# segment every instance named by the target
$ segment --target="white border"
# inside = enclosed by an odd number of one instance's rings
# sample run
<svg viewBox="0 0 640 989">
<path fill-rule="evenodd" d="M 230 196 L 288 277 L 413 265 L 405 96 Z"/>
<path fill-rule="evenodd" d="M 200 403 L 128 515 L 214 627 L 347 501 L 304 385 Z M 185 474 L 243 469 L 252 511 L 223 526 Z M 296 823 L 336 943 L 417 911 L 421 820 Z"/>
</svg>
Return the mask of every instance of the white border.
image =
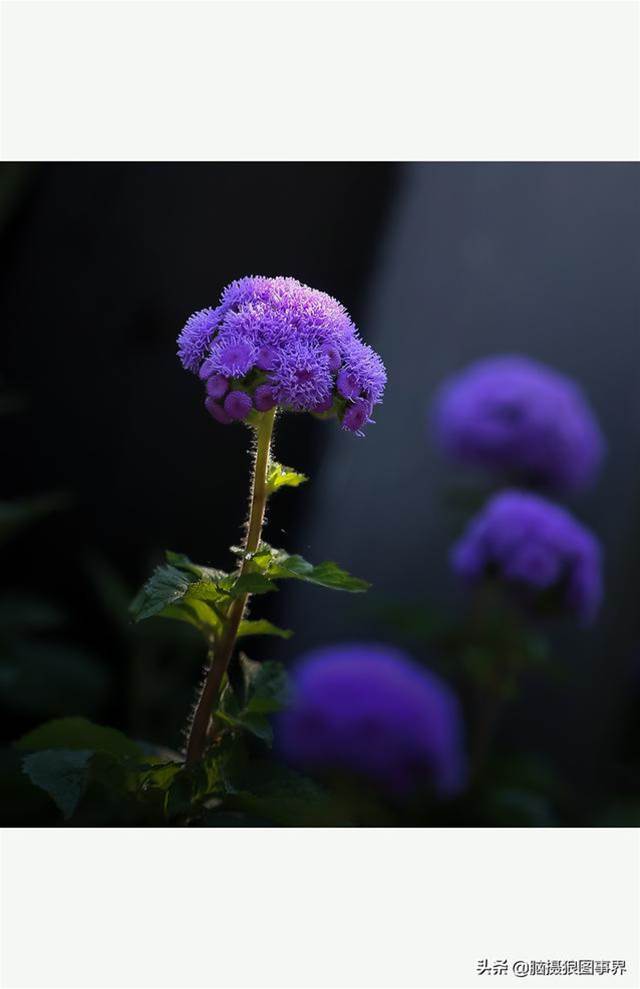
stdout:
<svg viewBox="0 0 640 989">
<path fill-rule="evenodd" d="M 274 989 L 318 989 L 328 987 L 403 989 L 489 986 L 555 986 L 553 978 L 475 977 L 477 959 L 626 959 L 627 976 L 561 979 L 562 986 L 638 986 L 639 872 L 640 843 L 633 829 L 469 829 L 308 829 L 101 829 L 13 830 L 3 834 L 3 985 L 9 989 L 196 989 L 219 987 Z"/>
<path fill-rule="evenodd" d="M 638 4 L 633 0 L 469 0 L 420 2 L 389 0 L 199 2 L 192 0 L 97 2 L 3 0 L 2 7 L 2 155 L 5 159 L 62 160 L 489 160 L 636 159 L 640 149 Z"/>
</svg>

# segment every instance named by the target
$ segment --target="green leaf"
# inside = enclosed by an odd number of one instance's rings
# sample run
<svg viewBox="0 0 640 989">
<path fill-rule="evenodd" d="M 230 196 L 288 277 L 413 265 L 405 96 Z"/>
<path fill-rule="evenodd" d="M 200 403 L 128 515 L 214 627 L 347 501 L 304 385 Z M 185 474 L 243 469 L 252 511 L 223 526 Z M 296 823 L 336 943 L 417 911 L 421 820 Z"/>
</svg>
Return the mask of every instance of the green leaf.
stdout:
<svg viewBox="0 0 640 989">
<path fill-rule="evenodd" d="M 225 786 L 221 768 L 221 761 L 215 752 L 193 765 L 179 767 L 179 771 L 173 776 L 167 789 L 165 804 L 165 813 L 168 818 L 193 814 L 203 803 L 217 797 L 221 797 L 225 791 Z"/>
<path fill-rule="evenodd" d="M 288 639 L 294 634 L 291 630 L 279 628 L 267 620 L 262 619 L 258 620 L 245 620 L 241 621 L 238 632 L 237 638 L 259 635 L 265 635 L 276 636 L 284 639 Z"/>
<path fill-rule="evenodd" d="M 282 487 L 297 487 L 306 482 L 308 477 L 274 461 L 272 461 L 270 465 L 267 477 L 267 490 L 268 496 Z"/>
<path fill-rule="evenodd" d="M 92 750 L 74 749 L 57 749 L 34 752 L 25 756 L 22 762 L 23 770 L 33 784 L 46 792 L 54 801 L 67 820 L 72 816 L 87 786 L 89 764 L 93 754 Z"/>
<path fill-rule="evenodd" d="M 224 582 L 223 586 L 230 597 L 235 598 L 239 597 L 245 594 L 257 594 L 266 593 L 270 591 L 277 590 L 277 585 L 263 574 L 256 572 L 247 572 L 238 577 L 233 577 Z"/>
<path fill-rule="evenodd" d="M 285 550 L 273 548 L 263 543 L 250 562 L 269 579 L 298 579 L 328 588 L 352 592 L 364 592 L 371 586 L 368 582 L 352 576 L 333 562 L 327 561 L 315 566 L 299 555 L 290 555 Z"/>
<path fill-rule="evenodd" d="M 98 725 L 80 717 L 73 717 L 53 720 L 37 728 L 23 736 L 14 744 L 19 750 L 32 751 L 51 749 L 64 749 L 76 751 L 89 750 L 108 754 L 117 758 L 140 758 L 142 751 L 137 744 L 115 729 Z"/>
<path fill-rule="evenodd" d="M 271 713 L 282 709 L 288 702 L 290 689 L 288 676 L 282 663 L 271 661 L 260 663 L 249 660 L 247 656 L 241 655 L 240 660 L 245 682 L 245 710 L 254 713 Z"/>
<path fill-rule="evenodd" d="M 168 551 L 166 555 L 168 564 L 157 568 L 131 604 L 131 612 L 135 620 L 139 621 L 156 616 L 175 618 L 193 625 L 206 633 L 218 627 L 221 619 L 216 609 L 228 605 L 229 593 L 224 586 L 229 580 L 233 586 L 235 578 L 229 576 L 223 571 L 195 564 L 185 556 Z"/>
<path fill-rule="evenodd" d="M 275 662 L 255 663 L 242 654 L 240 660 L 242 676 L 242 697 L 234 692 L 229 684 L 224 689 L 216 716 L 231 727 L 243 729 L 270 745 L 272 741 L 272 729 L 267 715 L 280 710 L 286 705 L 289 691 L 288 679 L 283 665 Z"/>
</svg>

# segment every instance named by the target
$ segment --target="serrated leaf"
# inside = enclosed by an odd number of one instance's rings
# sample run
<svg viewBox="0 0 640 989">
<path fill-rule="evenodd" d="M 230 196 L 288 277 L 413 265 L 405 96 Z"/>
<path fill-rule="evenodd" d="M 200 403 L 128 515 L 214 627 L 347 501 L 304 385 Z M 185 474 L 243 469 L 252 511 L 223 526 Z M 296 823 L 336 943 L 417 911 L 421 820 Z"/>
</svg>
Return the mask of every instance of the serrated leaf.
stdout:
<svg viewBox="0 0 640 989">
<path fill-rule="evenodd" d="M 14 744 L 17 749 L 27 751 L 35 751 L 51 749 L 64 749 L 76 751 L 87 750 L 104 753 L 119 758 L 140 758 L 142 753 L 140 747 L 122 733 L 115 729 L 98 725 L 80 717 L 73 717 L 53 720 L 37 728 L 23 736 Z"/>
<path fill-rule="evenodd" d="M 257 594 L 266 593 L 270 591 L 277 590 L 277 585 L 265 575 L 258 572 L 247 572 L 238 577 L 224 581 L 223 586 L 230 597 L 235 598 L 239 597 L 245 594 Z"/>
<path fill-rule="evenodd" d="M 270 661 L 263 663 L 256 663 L 242 655 L 241 662 L 245 679 L 245 709 L 252 713 L 272 713 L 285 707 L 289 698 L 289 680 L 285 669 L 282 663 Z"/>
<path fill-rule="evenodd" d="M 315 566 L 299 555 L 290 555 L 285 550 L 273 548 L 263 543 L 258 551 L 252 558 L 252 565 L 258 568 L 268 579 L 298 579 L 332 589 L 354 592 L 365 592 L 371 586 L 368 582 L 352 576 L 332 561 L 326 561 Z"/>
<path fill-rule="evenodd" d="M 297 487 L 309 480 L 307 476 L 292 469 L 276 462 L 272 461 L 270 465 L 267 477 L 267 493 L 270 495 L 282 487 Z"/>
<path fill-rule="evenodd" d="M 262 619 L 258 620 L 244 620 L 240 623 L 237 638 L 260 635 L 276 636 L 284 639 L 288 639 L 294 634 L 291 630 L 279 628 L 267 620 Z"/>
<path fill-rule="evenodd" d="M 54 801 L 67 820 L 72 816 L 87 786 L 89 765 L 93 754 L 92 750 L 72 749 L 58 749 L 38 751 L 25 756 L 22 761 L 23 770 L 33 784 L 46 792 Z"/>
<path fill-rule="evenodd" d="M 215 608 L 225 606 L 229 596 L 223 586 L 225 581 L 235 582 L 223 571 L 195 564 L 184 555 L 168 551 L 166 555 L 168 564 L 158 567 L 131 604 L 131 612 L 135 620 L 139 621 L 156 616 L 174 618 L 194 625 L 205 633 L 219 625 L 220 620 Z"/>
<path fill-rule="evenodd" d="M 244 729 L 268 744 L 272 743 L 272 729 L 267 715 L 282 709 L 287 702 L 289 689 L 288 680 L 284 667 L 277 662 L 255 663 L 242 654 L 240 659 L 243 681 L 242 697 L 238 697 L 229 685 L 224 689 L 216 716 L 225 723 L 233 727 Z"/>
</svg>

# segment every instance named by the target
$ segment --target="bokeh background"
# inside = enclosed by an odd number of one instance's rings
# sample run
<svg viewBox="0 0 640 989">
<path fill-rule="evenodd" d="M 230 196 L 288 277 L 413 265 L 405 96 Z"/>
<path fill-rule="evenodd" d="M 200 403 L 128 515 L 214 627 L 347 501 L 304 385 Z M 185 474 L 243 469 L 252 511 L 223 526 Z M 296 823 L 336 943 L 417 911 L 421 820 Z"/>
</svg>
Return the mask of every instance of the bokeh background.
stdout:
<svg viewBox="0 0 640 989">
<path fill-rule="evenodd" d="M 128 621 L 127 602 L 167 547 L 201 562 L 226 566 L 246 511 L 248 431 L 215 425 L 204 412 L 200 385 L 176 362 L 175 339 L 189 312 L 213 304 L 225 283 L 248 273 L 292 275 L 341 299 L 388 367 L 390 385 L 365 440 L 300 415 L 280 420 L 276 438 L 278 459 L 311 475 L 311 484 L 273 499 L 268 540 L 316 561 L 334 559 L 375 586 L 362 598 L 295 584 L 257 605 L 254 612 L 296 629 L 290 642 L 255 641 L 253 657 L 291 660 L 311 646 L 346 639 L 379 639 L 402 644 L 437 669 L 441 660 L 415 623 L 398 617 L 406 605 L 426 615 L 464 610 L 465 597 L 448 573 L 447 549 L 460 524 L 448 493 L 457 473 L 443 462 L 428 433 L 428 408 L 439 381 L 474 358 L 501 352 L 527 353 L 578 379 L 591 398 L 608 440 L 608 455 L 597 484 L 570 506 L 605 542 L 606 606 L 593 629 L 552 628 L 555 671 L 531 676 L 501 722 L 501 745 L 552 762 L 566 792 L 569 823 L 627 823 L 640 804 L 640 335 L 640 174 L 636 164 L 4 164 L 0 186 L 0 273 L 2 482 L 0 619 L 2 734 L 6 744 L 48 716 L 80 713 L 176 749 L 203 656 L 197 633 L 161 619 L 136 628 Z"/>
</svg>

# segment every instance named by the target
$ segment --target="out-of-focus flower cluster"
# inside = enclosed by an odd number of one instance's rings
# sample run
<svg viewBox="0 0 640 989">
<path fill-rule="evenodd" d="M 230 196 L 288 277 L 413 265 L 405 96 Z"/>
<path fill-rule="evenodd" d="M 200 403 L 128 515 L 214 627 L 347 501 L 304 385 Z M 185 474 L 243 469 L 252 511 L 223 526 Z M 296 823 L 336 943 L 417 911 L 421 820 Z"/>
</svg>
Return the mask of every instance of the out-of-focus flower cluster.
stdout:
<svg viewBox="0 0 640 989">
<path fill-rule="evenodd" d="M 395 797 L 404 797 L 424 788 L 441 797 L 450 797 L 460 790 L 465 780 L 461 713 L 455 696 L 446 684 L 398 650 L 380 643 L 339 645 L 316 650 L 303 657 L 293 672 L 293 695 L 290 707 L 280 715 L 277 736 L 280 750 L 290 763 L 315 775 L 353 775 L 375 785 Z"/>
<path fill-rule="evenodd" d="M 438 392 L 433 415 L 437 437 L 442 448 L 455 461 L 496 472 L 525 486 L 566 491 L 580 489 L 594 478 L 604 453 L 604 439 L 596 419 L 579 387 L 573 381 L 536 361 L 520 356 L 498 356 L 479 361 L 452 377 Z M 601 552 L 598 540 L 565 509 L 538 495 L 526 491 L 508 490 L 494 496 L 472 520 L 450 554 L 454 571 L 469 582 L 478 582 L 491 575 L 522 592 L 532 601 L 550 592 L 570 612 L 586 622 L 594 619 L 602 598 Z"/>
<path fill-rule="evenodd" d="M 594 536 L 566 510 L 537 495 L 515 490 L 507 490 L 494 496 L 470 523 L 466 531 L 453 548 L 451 560 L 454 571 L 465 580 L 477 581 L 487 574 L 494 574 L 515 588 L 525 592 L 526 597 L 555 589 L 563 606 L 587 623 L 597 612 L 602 595 L 600 546 Z"/>
<path fill-rule="evenodd" d="M 199 375 L 206 387 L 205 405 L 213 418 L 222 423 L 247 419 L 253 411 L 265 412 L 275 407 L 297 412 L 306 411 L 322 417 L 337 415 L 344 429 L 359 434 L 371 417 L 373 407 L 381 401 L 386 381 L 386 373 L 381 358 L 360 339 L 357 329 L 343 306 L 332 297 L 288 277 L 248 276 L 232 283 L 223 290 L 218 307 L 195 312 L 189 319 L 178 337 L 178 354 L 185 369 Z"/>
<path fill-rule="evenodd" d="M 450 379 L 442 388 L 435 404 L 435 423 L 438 440 L 446 453 L 460 463 L 481 467 L 506 475 L 510 480 L 558 491 L 578 490 L 592 481 L 602 460 L 604 443 L 601 431 L 584 395 L 575 382 L 538 362 L 523 356 L 498 356 L 476 362 Z"/>
</svg>

